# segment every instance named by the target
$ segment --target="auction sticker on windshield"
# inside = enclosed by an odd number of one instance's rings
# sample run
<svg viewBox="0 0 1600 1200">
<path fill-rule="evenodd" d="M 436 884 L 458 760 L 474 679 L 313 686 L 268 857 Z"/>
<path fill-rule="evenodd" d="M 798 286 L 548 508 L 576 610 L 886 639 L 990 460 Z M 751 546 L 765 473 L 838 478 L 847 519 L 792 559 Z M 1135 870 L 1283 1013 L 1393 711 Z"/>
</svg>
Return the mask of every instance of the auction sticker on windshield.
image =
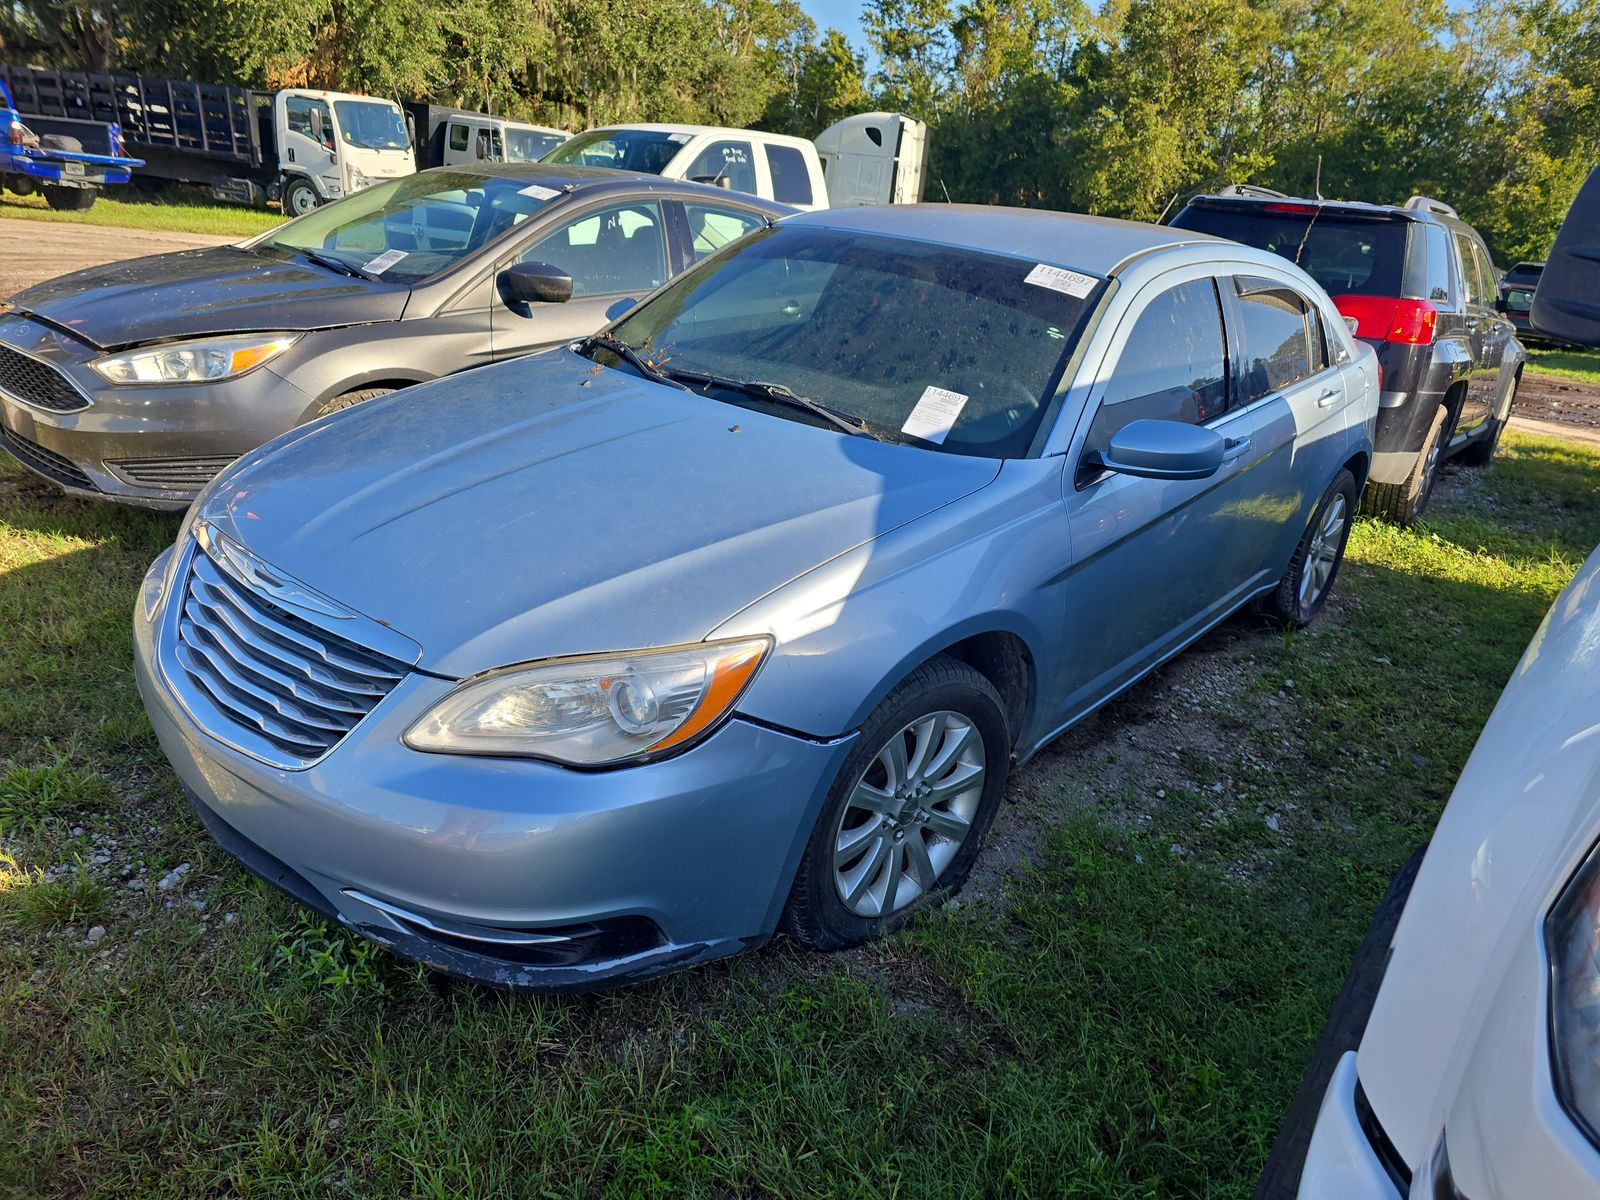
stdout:
<svg viewBox="0 0 1600 1200">
<path fill-rule="evenodd" d="M 1093 290 L 1097 282 L 1094 277 L 1058 267 L 1038 263 L 1025 277 L 1025 282 L 1060 292 L 1076 298 L 1085 298 Z"/>
<path fill-rule="evenodd" d="M 381 274 L 408 256 L 408 251 L 392 249 L 381 254 L 364 264 L 362 269 L 370 274 L 376 275 Z"/>
<path fill-rule="evenodd" d="M 967 395 L 929 385 L 924 391 L 902 427 L 902 432 L 937 444 L 943 443 L 968 400 Z"/>
<path fill-rule="evenodd" d="M 542 185 L 533 184 L 519 189 L 519 194 L 540 200 L 547 201 L 561 195 L 559 190 L 546 187 Z"/>
</svg>

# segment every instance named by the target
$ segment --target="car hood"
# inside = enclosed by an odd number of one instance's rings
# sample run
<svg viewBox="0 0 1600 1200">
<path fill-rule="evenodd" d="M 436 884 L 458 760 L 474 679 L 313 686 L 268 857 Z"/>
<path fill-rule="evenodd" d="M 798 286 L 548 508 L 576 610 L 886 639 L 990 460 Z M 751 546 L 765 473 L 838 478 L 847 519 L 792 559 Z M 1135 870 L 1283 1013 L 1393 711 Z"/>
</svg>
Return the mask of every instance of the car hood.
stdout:
<svg viewBox="0 0 1600 1200">
<path fill-rule="evenodd" d="M 284 436 L 218 479 L 200 514 L 282 572 L 408 635 L 423 647 L 422 668 L 453 677 L 532 659 L 699 641 L 735 612 L 818 564 L 991 483 L 1000 462 L 877 442 L 690 394 L 597 365 L 565 348 L 395 393 Z"/>
<path fill-rule="evenodd" d="M 1479 1054 L 1500 1053 L 1503 1046 L 1473 1048 L 1485 1014 L 1504 984 L 1533 989 L 1546 983 L 1537 974 L 1507 977 L 1514 959 L 1526 960 L 1527 940 L 1540 938 L 1543 918 L 1600 831 L 1600 587 L 1600 553 L 1598 548 L 1549 611 L 1499 699 L 1444 810 L 1397 927 L 1392 956 L 1358 1052 L 1358 1073 L 1380 1124 L 1410 1165 L 1428 1155 L 1466 1069 Z"/>
<path fill-rule="evenodd" d="M 400 319 L 410 292 L 406 286 L 345 276 L 305 262 L 260 254 L 234 246 L 221 246 L 138 258 L 84 269 L 29 288 L 11 297 L 11 307 L 64 329 L 101 349 L 211 334 L 273 330 L 301 330 Z"/>
</svg>

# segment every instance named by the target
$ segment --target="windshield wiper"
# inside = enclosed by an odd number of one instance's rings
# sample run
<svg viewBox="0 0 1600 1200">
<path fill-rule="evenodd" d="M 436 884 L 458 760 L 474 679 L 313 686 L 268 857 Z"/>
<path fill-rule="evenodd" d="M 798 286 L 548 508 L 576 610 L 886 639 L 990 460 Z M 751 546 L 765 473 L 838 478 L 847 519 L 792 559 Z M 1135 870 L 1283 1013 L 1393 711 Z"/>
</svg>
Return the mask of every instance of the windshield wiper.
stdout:
<svg viewBox="0 0 1600 1200">
<path fill-rule="evenodd" d="M 655 381 L 686 391 L 692 390 L 676 380 L 673 373 L 665 371 L 651 363 L 641 355 L 629 344 L 613 336 L 598 332 L 586 338 L 578 345 L 581 352 L 597 347 L 609 350 L 642 374 Z"/>
<path fill-rule="evenodd" d="M 372 281 L 375 277 L 341 260 L 314 250 L 296 247 L 294 251 L 309 260 L 328 269 L 353 277 Z"/>
<path fill-rule="evenodd" d="M 769 400 L 800 409 L 823 419 L 842 431 L 854 435 L 886 440 L 869 429 L 865 422 L 847 416 L 814 400 L 798 394 L 783 384 L 756 380 L 743 380 L 696 371 L 679 369 L 670 372 L 673 378 L 739 392 L 757 399 Z"/>
</svg>

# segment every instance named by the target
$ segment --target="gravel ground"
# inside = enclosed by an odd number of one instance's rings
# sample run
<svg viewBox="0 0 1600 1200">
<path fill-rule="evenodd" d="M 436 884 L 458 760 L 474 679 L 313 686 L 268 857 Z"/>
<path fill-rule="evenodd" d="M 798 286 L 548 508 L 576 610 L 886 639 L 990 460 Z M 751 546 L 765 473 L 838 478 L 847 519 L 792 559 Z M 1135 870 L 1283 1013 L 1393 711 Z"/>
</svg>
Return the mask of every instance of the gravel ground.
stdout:
<svg viewBox="0 0 1600 1200">
<path fill-rule="evenodd" d="M 99 264 L 172 251 L 225 244 L 242 239 L 232 237 L 14 219 L 0 217 L 0 296 L 5 296 L 49 278 Z"/>
</svg>

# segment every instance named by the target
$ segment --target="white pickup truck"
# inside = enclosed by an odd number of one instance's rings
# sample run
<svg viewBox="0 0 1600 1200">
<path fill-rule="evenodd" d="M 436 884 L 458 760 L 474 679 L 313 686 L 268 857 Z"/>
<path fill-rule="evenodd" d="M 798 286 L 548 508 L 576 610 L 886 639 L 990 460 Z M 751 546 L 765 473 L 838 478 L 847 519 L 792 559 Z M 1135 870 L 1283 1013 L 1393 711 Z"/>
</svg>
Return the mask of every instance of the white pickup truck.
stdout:
<svg viewBox="0 0 1600 1200">
<path fill-rule="evenodd" d="M 676 124 L 640 124 L 603 127 L 580 133 L 550 152 L 543 162 L 611 167 L 718 185 L 804 209 L 918 202 L 922 196 L 927 146 L 926 124 L 901 114 L 874 112 L 844 118 L 812 140 L 752 130 Z"/>
</svg>

